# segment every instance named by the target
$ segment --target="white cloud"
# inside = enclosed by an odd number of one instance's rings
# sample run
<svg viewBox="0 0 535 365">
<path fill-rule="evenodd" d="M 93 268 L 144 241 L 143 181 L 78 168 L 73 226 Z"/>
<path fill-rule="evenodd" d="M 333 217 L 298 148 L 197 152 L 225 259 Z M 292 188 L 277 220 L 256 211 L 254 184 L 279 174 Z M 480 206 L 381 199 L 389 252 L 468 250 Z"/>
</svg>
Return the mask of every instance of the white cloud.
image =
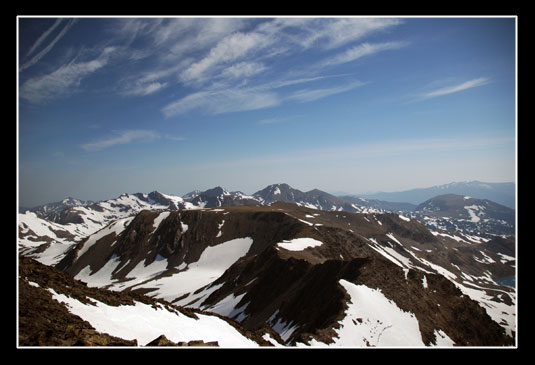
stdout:
<svg viewBox="0 0 535 365">
<path fill-rule="evenodd" d="M 241 29 L 249 22 L 244 18 L 206 18 L 204 19 L 196 19 L 192 22 L 190 22 L 190 26 L 186 32 L 174 32 L 174 36 L 169 43 L 169 52 L 166 52 L 164 57 L 167 59 L 172 59 L 175 57 L 181 57 L 192 52 L 209 49 L 215 45 L 224 38 Z M 182 21 L 185 19 L 176 19 L 175 22 Z"/>
<path fill-rule="evenodd" d="M 481 86 L 486 84 L 489 82 L 489 78 L 476 78 L 478 79 L 473 79 L 457 85 L 442 88 L 429 92 L 420 95 L 419 100 L 422 100 L 437 97 L 454 93 L 475 87 Z"/>
<path fill-rule="evenodd" d="M 55 98 L 63 96 L 80 84 L 82 79 L 88 76 L 103 67 L 108 63 L 111 53 L 116 49 L 113 47 L 106 47 L 98 57 L 90 61 L 84 62 L 76 62 L 72 61 L 69 63 L 60 67 L 52 73 L 30 79 L 23 84 L 20 89 L 20 96 L 25 99 L 33 103 L 40 103 Z"/>
<path fill-rule="evenodd" d="M 356 81 L 345 85 L 336 87 L 328 88 L 306 89 L 300 90 L 293 93 L 289 96 L 289 99 L 293 99 L 302 102 L 309 102 L 313 101 L 333 95 L 345 92 L 364 85 L 366 84 L 360 81 Z"/>
<path fill-rule="evenodd" d="M 150 142 L 160 137 L 159 133 L 149 130 L 128 130 L 124 131 L 118 132 L 116 136 L 111 136 L 104 137 L 96 141 L 89 143 L 81 145 L 81 148 L 88 152 L 100 151 L 117 145 L 127 144 L 135 142 Z"/>
<path fill-rule="evenodd" d="M 184 83 L 193 81 L 197 82 L 202 81 L 215 70 L 223 64 L 230 61 L 234 61 L 245 56 L 254 50 L 256 51 L 265 47 L 272 43 L 271 39 L 259 33 L 252 32 L 246 33 L 239 32 L 230 35 L 224 38 L 214 47 L 209 51 L 208 55 L 193 64 L 181 73 L 181 79 Z"/>
<path fill-rule="evenodd" d="M 225 69 L 221 72 L 220 76 L 226 78 L 236 79 L 244 77 L 250 77 L 259 73 L 263 72 L 266 68 L 264 65 L 256 62 L 240 62 L 229 67 Z"/>
<path fill-rule="evenodd" d="M 192 110 L 199 110 L 204 113 L 211 115 L 221 114 L 223 113 L 241 111 L 260 109 L 278 105 L 282 102 L 276 93 L 251 89 L 242 89 L 236 88 L 234 89 L 225 89 L 219 90 L 201 91 L 194 93 L 167 105 L 161 111 L 166 117 L 170 117 L 188 112 Z"/>
<path fill-rule="evenodd" d="M 373 54 L 387 50 L 392 50 L 401 48 L 407 45 L 407 42 L 386 42 L 382 43 L 364 43 L 357 46 L 351 48 L 328 59 L 321 63 L 322 66 L 327 66 L 340 64 L 350 62 L 365 56 L 373 55 Z"/>
<path fill-rule="evenodd" d="M 146 96 L 166 87 L 167 86 L 167 82 L 149 82 L 151 83 L 140 84 L 136 85 L 125 91 L 126 96 L 127 95 L 138 96 Z"/>
<path fill-rule="evenodd" d="M 401 24 L 400 19 L 390 18 L 338 18 L 334 19 L 319 19 L 314 23 L 310 22 L 309 34 L 302 39 L 301 44 L 307 48 L 319 43 L 323 47 L 327 49 L 332 49 L 337 48 L 362 38 L 374 32 L 382 31 L 390 27 Z"/>
</svg>

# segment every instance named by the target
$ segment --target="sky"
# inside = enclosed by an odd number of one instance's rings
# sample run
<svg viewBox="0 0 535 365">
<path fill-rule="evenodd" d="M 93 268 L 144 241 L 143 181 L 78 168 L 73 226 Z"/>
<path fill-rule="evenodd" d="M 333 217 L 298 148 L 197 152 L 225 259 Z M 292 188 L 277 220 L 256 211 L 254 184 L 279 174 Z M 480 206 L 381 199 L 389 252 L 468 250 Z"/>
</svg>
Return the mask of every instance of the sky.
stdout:
<svg viewBox="0 0 535 365">
<path fill-rule="evenodd" d="M 286 183 L 304 192 L 313 189 L 356 194 L 413 189 L 458 181 L 515 182 L 516 171 L 516 17 L 222 17 L 19 17 L 17 24 L 17 135 L 18 183 L 19 205 L 30 207 L 71 197 L 95 201 L 114 198 L 123 193 L 158 191 L 174 195 L 221 186 L 229 190 L 251 194 L 273 183 Z"/>
</svg>

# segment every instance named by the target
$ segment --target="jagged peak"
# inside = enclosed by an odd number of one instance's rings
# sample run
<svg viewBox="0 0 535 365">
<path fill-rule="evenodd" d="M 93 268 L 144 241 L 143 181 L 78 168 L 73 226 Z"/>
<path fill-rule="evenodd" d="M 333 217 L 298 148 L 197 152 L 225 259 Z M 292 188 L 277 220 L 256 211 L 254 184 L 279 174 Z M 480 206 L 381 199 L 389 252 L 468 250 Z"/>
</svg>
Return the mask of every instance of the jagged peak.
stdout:
<svg viewBox="0 0 535 365">
<path fill-rule="evenodd" d="M 217 186 L 215 187 L 207 190 L 201 193 L 203 195 L 205 195 L 209 197 L 214 197 L 222 195 L 230 195 L 230 192 L 222 187 L 221 186 Z"/>
</svg>

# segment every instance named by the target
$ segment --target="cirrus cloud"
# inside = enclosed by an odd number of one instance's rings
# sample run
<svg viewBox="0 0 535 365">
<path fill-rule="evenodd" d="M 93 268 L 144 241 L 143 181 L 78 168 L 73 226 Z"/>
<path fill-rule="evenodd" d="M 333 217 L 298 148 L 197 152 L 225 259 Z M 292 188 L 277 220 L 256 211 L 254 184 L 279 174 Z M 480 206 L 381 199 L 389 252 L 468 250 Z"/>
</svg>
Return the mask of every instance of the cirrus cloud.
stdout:
<svg viewBox="0 0 535 365">
<path fill-rule="evenodd" d="M 213 115 L 231 112 L 261 109 L 278 105 L 282 102 L 277 94 L 273 92 L 242 88 L 211 90 L 195 92 L 183 98 L 169 104 L 162 108 L 162 112 L 166 117 L 170 117 L 188 112 L 192 110 L 198 110 L 209 115 Z"/>
<path fill-rule="evenodd" d="M 100 69 L 106 65 L 115 49 L 115 47 L 106 47 L 98 57 L 92 60 L 83 62 L 76 62 L 74 60 L 67 64 L 60 67 L 51 73 L 29 79 L 20 87 L 20 96 L 32 103 L 42 103 L 54 98 L 60 97 L 73 91 L 73 89 L 80 85 L 81 81 L 86 77 Z"/>
<path fill-rule="evenodd" d="M 478 78 L 467 81 L 460 84 L 446 87 L 434 90 L 420 95 L 421 100 L 442 96 L 458 92 L 487 84 L 491 79 L 484 77 L 482 78 Z"/>
<path fill-rule="evenodd" d="M 126 130 L 124 131 L 116 132 L 116 136 L 107 136 L 93 142 L 84 144 L 80 146 L 83 149 L 88 152 L 100 151 L 114 146 L 119 145 L 127 144 L 135 142 L 150 142 L 161 137 L 159 134 L 153 131 L 149 130 Z"/>
</svg>

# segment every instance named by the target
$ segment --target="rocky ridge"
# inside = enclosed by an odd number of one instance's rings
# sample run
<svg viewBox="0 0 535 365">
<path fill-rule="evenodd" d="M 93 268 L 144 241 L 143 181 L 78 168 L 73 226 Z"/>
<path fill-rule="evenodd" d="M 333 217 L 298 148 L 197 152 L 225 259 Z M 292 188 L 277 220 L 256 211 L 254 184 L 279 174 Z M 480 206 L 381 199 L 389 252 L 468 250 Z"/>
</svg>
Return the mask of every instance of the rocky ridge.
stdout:
<svg viewBox="0 0 535 365">
<path fill-rule="evenodd" d="M 84 241 L 72 248 L 57 267 L 91 285 L 123 292 L 138 292 L 182 306 L 210 311 L 235 320 L 252 332 L 266 326 L 273 328 L 287 345 L 337 344 L 337 333 L 349 307 L 350 297 L 342 283 L 377 290 L 403 312 L 411 313 L 417 321 L 422 345 L 435 345 L 439 334 L 445 333 L 454 344 L 468 346 L 511 345 L 514 335 L 514 290 L 497 285 L 492 279 L 493 272 L 503 275 L 514 273 L 514 262 L 481 244 L 477 245 L 434 234 L 418 222 L 395 214 L 359 214 L 319 211 L 286 203 L 277 203 L 267 207 L 238 206 L 216 209 L 186 211 L 141 212 L 119 233 L 101 234 L 99 239 Z M 217 267 L 207 257 L 218 248 L 237 253 L 222 267 Z M 362 345 L 382 345 L 369 329 L 387 331 L 386 318 L 378 318 L 374 328 L 367 324 L 368 332 Z M 209 270 L 211 277 L 192 285 L 192 274 Z M 311 246 L 295 250 L 290 247 L 300 241 L 321 242 L 317 247 Z M 188 290 L 176 283 L 187 283 Z"/>
</svg>

